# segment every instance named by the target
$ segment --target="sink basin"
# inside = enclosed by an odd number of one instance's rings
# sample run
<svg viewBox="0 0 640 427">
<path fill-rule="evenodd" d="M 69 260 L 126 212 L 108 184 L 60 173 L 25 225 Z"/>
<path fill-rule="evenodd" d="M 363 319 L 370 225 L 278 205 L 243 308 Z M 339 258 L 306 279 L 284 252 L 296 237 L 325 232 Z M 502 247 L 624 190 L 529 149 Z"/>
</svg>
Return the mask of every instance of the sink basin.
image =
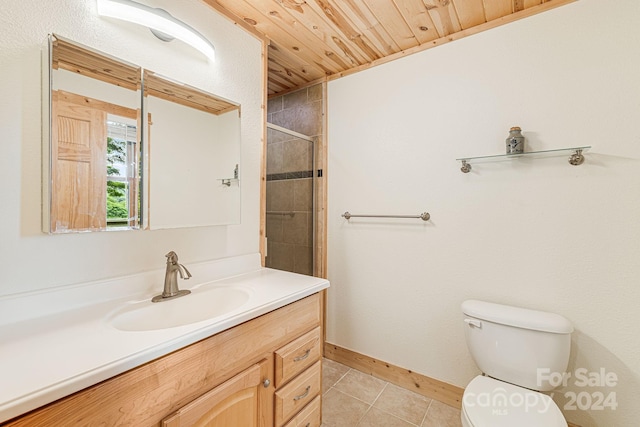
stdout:
<svg viewBox="0 0 640 427">
<path fill-rule="evenodd" d="M 239 287 L 217 287 L 203 290 L 195 290 L 191 294 L 174 299 L 153 304 L 150 300 L 133 304 L 115 312 L 110 318 L 110 324 L 117 329 L 125 331 L 147 331 L 171 328 L 191 324 L 220 316 L 230 312 L 246 303 L 249 299 L 250 295 L 247 290 Z"/>
</svg>

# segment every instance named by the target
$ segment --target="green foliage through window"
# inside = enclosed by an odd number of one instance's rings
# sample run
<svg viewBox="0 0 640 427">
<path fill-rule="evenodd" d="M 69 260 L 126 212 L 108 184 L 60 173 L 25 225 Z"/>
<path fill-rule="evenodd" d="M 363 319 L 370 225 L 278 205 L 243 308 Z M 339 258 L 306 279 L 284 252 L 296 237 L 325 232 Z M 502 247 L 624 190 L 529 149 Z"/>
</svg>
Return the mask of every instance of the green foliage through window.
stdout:
<svg viewBox="0 0 640 427">
<path fill-rule="evenodd" d="M 127 220 L 129 216 L 127 205 L 127 184 L 123 182 L 111 180 L 107 179 L 107 218 L 112 219 L 122 219 Z M 107 176 L 116 176 L 120 175 L 120 171 L 116 166 L 125 164 L 126 160 L 126 141 L 107 137 Z"/>
</svg>

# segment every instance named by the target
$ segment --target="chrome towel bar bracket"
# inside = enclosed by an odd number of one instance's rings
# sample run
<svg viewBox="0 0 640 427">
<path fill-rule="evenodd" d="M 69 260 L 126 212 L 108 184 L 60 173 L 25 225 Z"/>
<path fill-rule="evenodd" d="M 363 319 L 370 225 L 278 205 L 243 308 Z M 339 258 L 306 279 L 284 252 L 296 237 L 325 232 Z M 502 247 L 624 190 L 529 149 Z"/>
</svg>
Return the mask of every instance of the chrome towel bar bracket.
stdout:
<svg viewBox="0 0 640 427">
<path fill-rule="evenodd" d="M 422 219 L 423 221 L 427 221 L 430 219 L 430 215 L 428 212 L 424 212 L 418 215 L 374 215 L 356 214 L 352 214 L 347 211 L 343 214 L 341 216 L 348 220 L 351 218 L 359 217 L 376 218 L 399 218 L 418 219 Z"/>
</svg>

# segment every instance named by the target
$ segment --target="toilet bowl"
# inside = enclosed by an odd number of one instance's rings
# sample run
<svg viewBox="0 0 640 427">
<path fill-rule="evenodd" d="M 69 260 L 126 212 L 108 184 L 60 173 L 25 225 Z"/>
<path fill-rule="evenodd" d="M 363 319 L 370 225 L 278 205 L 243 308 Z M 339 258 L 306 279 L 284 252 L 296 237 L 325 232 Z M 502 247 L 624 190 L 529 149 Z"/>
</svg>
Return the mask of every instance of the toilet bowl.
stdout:
<svg viewBox="0 0 640 427">
<path fill-rule="evenodd" d="M 476 377 L 468 384 L 463 395 L 463 403 L 461 413 L 462 427 L 568 427 L 565 419 L 559 408 L 548 395 L 513 385 L 485 376 L 480 375 Z"/>
<path fill-rule="evenodd" d="M 546 392 L 555 389 L 546 376 L 537 375 L 542 368 L 545 372 L 563 373 L 568 365 L 573 327 L 567 319 L 557 314 L 469 299 L 462 304 L 465 338 L 472 357 L 483 374 L 473 378 L 464 391 L 461 414 L 462 427 L 567 427 L 567 423 L 560 409 Z"/>
</svg>

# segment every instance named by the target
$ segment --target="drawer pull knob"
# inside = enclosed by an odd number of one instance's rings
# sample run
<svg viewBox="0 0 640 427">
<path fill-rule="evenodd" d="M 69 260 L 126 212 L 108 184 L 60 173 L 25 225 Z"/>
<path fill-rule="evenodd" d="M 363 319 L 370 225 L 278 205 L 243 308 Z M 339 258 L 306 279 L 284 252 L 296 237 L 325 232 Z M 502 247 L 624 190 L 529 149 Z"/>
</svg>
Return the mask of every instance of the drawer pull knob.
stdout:
<svg viewBox="0 0 640 427">
<path fill-rule="evenodd" d="M 270 385 L 271 384 L 269 379 L 265 379 L 263 383 L 264 388 L 268 388 Z"/>
<path fill-rule="evenodd" d="M 294 401 L 297 401 L 302 399 L 308 396 L 309 392 L 310 392 L 311 386 L 307 386 L 305 392 L 302 394 L 293 398 Z"/>
<path fill-rule="evenodd" d="M 311 349 L 307 349 L 305 353 L 302 355 L 294 358 L 293 360 L 294 362 L 298 362 L 304 360 L 309 356 Z"/>
</svg>

